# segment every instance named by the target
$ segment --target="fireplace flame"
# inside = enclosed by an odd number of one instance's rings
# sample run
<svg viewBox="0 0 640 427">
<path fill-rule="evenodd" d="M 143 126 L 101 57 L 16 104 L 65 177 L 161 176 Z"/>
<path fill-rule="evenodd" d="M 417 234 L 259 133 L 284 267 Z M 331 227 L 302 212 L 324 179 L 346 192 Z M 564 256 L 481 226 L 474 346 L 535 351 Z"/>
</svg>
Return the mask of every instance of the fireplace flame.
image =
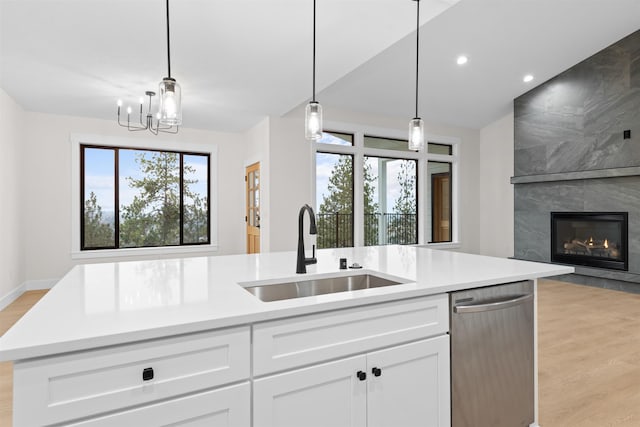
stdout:
<svg viewBox="0 0 640 427">
<path fill-rule="evenodd" d="M 606 238 L 604 241 L 604 248 L 607 248 L 608 250 L 609 244 L 608 246 L 608 241 Z"/>
<path fill-rule="evenodd" d="M 587 244 L 590 246 L 593 246 L 594 244 L 593 239 L 594 238 L 590 237 Z"/>
</svg>

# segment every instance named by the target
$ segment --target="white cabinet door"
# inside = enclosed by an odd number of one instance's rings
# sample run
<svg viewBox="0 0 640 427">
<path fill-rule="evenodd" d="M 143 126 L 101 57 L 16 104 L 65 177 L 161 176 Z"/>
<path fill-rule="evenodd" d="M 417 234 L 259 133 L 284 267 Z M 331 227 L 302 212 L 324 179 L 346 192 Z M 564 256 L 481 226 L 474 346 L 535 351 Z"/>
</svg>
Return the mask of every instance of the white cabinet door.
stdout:
<svg viewBox="0 0 640 427">
<path fill-rule="evenodd" d="M 254 381 L 254 398 L 253 402 L 254 418 L 254 427 L 366 427 L 366 380 L 362 381 L 357 377 L 357 372 L 366 370 L 366 357 L 362 355 L 271 376 Z"/>
<path fill-rule="evenodd" d="M 450 406 L 449 335 L 439 337 L 412 343 L 370 353 L 367 355 L 368 413 L 368 427 L 387 427 L 391 426 L 404 427 L 450 427 Z"/>
<path fill-rule="evenodd" d="M 204 427 L 250 427 L 250 384 L 246 382 L 240 384 L 146 406 L 72 424 L 66 424 L 70 427 L 102 427 L 139 426 Z"/>
</svg>

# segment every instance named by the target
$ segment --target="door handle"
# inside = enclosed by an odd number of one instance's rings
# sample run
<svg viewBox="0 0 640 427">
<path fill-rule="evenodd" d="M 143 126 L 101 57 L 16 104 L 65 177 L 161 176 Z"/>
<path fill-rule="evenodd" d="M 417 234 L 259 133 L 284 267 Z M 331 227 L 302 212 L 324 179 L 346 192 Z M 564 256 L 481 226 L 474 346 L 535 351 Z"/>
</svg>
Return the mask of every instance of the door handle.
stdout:
<svg viewBox="0 0 640 427">
<path fill-rule="evenodd" d="M 514 297 L 510 297 L 503 299 L 493 300 L 489 302 L 478 304 L 458 305 L 454 306 L 454 313 L 464 314 L 465 313 L 475 313 L 503 309 L 518 305 L 530 300 L 533 298 L 533 294 L 526 294 Z"/>
</svg>

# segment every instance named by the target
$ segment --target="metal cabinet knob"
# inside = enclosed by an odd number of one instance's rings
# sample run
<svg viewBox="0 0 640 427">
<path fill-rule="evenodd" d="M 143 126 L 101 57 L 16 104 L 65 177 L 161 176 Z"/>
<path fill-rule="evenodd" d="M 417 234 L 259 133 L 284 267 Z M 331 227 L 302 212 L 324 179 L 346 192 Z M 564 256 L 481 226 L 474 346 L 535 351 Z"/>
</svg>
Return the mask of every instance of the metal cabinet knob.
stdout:
<svg viewBox="0 0 640 427">
<path fill-rule="evenodd" d="M 154 377 L 154 373 L 153 368 L 149 367 L 151 368 L 146 368 L 143 370 L 142 377 L 143 381 L 148 381 L 153 379 Z"/>
<path fill-rule="evenodd" d="M 358 371 L 356 375 L 360 381 L 362 381 L 366 380 L 366 373 L 362 371 Z"/>
<path fill-rule="evenodd" d="M 379 377 L 381 374 L 382 370 L 379 368 L 376 367 L 372 368 L 372 373 L 375 377 Z"/>
</svg>

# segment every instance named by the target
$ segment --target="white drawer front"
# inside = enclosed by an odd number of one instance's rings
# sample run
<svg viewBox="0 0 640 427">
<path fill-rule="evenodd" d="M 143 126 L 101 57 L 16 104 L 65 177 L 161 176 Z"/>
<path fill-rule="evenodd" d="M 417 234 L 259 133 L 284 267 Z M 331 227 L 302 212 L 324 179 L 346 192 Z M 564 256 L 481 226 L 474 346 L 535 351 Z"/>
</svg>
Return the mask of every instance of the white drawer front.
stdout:
<svg viewBox="0 0 640 427">
<path fill-rule="evenodd" d="M 87 416 L 171 397 L 249 378 L 250 331 L 248 326 L 228 330 L 208 332 L 72 354 L 65 356 L 15 363 L 14 418 L 16 425 L 45 425 Z M 153 369 L 153 379 L 143 380 L 143 369 Z"/>
<path fill-rule="evenodd" d="M 448 332 L 448 296 L 444 294 L 427 297 L 343 310 L 269 322 L 255 325 L 253 339 L 254 375 L 261 375 L 334 358 L 341 357 L 407 341 L 424 338 Z"/>
<path fill-rule="evenodd" d="M 69 427 L 122 427 L 126 426 L 207 427 L 250 427 L 250 384 L 246 382 L 236 385 L 151 405 L 71 424 Z"/>
</svg>

